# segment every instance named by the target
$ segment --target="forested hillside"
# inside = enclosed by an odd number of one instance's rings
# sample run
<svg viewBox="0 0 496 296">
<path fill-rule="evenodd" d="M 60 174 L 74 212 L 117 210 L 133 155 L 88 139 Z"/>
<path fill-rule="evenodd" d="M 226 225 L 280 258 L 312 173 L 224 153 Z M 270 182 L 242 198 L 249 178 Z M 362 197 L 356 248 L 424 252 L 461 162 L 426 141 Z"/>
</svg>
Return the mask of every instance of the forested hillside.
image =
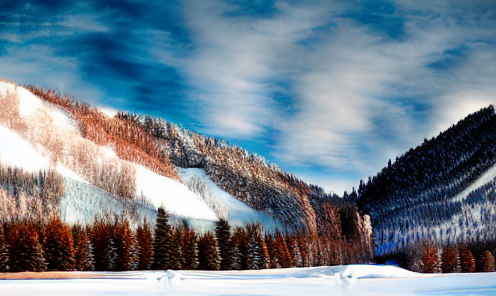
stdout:
<svg viewBox="0 0 496 296">
<path fill-rule="evenodd" d="M 479 254 L 483 251 L 476 249 L 489 244 L 496 239 L 495 199 L 496 127 L 496 116 L 492 105 L 466 117 L 436 137 L 409 151 L 391 163 L 375 176 L 369 179 L 366 183 L 360 182 L 358 194 L 358 206 L 362 214 L 370 214 L 374 231 L 377 255 L 382 256 L 399 254 L 410 259 L 409 265 L 415 265 L 415 258 L 420 258 L 421 252 L 428 253 L 431 246 L 440 253 L 443 248 L 450 248 L 456 250 L 456 257 L 461 247 L 470 247 L 473 253 Z M 495 248 L 486 247 L 494 254 Z M 422 245 L 430 247 L 419 248 Z"/>
<path fill-rule="evenodd" d="M 0 82 L 0 102 L 4 107 L 0 111 L 0 218 L 1 225 L 0 257 L 8 261 L 10 270 L 57 270 L 75 269 L 123 270 L 157 268 L 247 269 L 346 264 L 371 262 L 373 256 L 370 221 L 367 215 L 359 215 L 356 205 L 356 194 L 345 198 L 327 195 L 320 187 L 309 185 L 260 157 L 236 146 L 186 130 L 164 120 L 122 113 L 110 118 L 95 107 L 52 90 L 30 86 L 23 88 L 10 83 Z M 157 214 L 161 205 L 169 213 L 168 240 L 174 237 L 177 257 L 180 262 L 156 267 L 159 245 L 142 248 L 140 244 L 151 244 L 160 239 L 156 234 L 160 223 Z M 238 261 L 223 267 L 201 263 L 204 258 L 223 250 L 218 235 L 211 235 L 215 225 L 222 219 L 231 224 L 229 252 L 240 252 Z M 52 252 L 65 252 L 67 259 L 63 266 L 53 266 L 48 255 Z M 11 248 L 20 244 L 35 250 L 31 257 L 15 253 Z M 198 265 L 184 257 L 185 252 L 198 253 Z M 65 238 L 58 245 L 51 240 L 52 232 Z M 260 252 L 264 250 L 264 259 L 253 259 L 253 252 Z M 229 212 L 245 214 L 241 220 Z M 128 258 L 125 264 L 116 262 L 117 258 Z M 155 230 L 144 234 L 143 228 Z M 123 246 L 125 254 L 116 253 Z"/>
</svg>

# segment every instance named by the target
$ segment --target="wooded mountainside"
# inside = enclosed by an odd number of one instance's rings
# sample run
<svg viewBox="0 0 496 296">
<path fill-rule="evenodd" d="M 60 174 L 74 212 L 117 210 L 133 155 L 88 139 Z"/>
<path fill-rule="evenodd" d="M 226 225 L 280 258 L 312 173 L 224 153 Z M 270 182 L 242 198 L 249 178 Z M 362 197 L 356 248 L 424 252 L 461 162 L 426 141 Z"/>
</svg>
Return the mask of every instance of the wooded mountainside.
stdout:
<svg viewBox="0 0 496 296">
<path fill-rule="evenodd" d="M 472 250 L 477 256 L 487 249 L 493 254 L 496 250 L 494 243 L 496 236 L 495 193 L 496 175 L 493 171 L 496 160 L 496 116 L 492 105 L 466 117 L 436 137 L 425 141 L 422 145 L 410 150 L 387 166 L 380 172 L 365 183 L 360 181 L 357 204 L 362 214 L 368 213 L 371 217 L 378 256 L 389 256 L 398 255 L 411 261 L 419 257 L 421 245 L 429 245 L 439 251 L 444 248 Z M 431 248 L 425 247 L 423 252 Z"/>
</svg>

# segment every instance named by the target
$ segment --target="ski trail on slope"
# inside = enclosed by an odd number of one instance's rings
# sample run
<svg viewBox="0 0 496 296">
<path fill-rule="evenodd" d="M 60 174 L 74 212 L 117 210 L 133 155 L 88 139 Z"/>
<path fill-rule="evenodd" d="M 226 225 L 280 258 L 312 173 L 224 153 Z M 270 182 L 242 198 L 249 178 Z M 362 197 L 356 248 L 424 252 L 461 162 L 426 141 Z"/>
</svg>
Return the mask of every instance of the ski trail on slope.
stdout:
<svg viewBox="0 0 496 296">
<path fill-rule="evenodd" d="M 460 201 L 460 202 L 467 198 L 468 195 L 475 190 L 483 186 L 495 178 L 496 178 L 496 164 L 494 164 L 479 177 L 476 181 L 471 184 L 461 192 L 453 197 L 452 201 L 455 202 Z"/>
</svg>

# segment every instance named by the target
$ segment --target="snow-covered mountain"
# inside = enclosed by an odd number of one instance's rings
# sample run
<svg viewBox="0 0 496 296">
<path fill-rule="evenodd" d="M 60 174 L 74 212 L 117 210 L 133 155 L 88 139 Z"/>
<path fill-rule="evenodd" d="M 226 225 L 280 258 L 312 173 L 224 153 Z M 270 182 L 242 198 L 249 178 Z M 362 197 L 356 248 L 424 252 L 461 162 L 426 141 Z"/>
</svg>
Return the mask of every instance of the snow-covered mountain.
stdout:
<svg viewBox="0 0 496 296">
<path fill-rule="evenodd" d="M 358 204 L 362 213 L 367 213 L 371 216 L 376 246 L 376 255 L 381 256 L 420 252 L 422 244 L 431 244 L 441 249 L 450 246 L 468 246 L 474 254 L 486 249 L 494 253 L 496 249 L 496 115 L 492 105 L 465 118 L 435 138 L 426 141 L 421 145 L 399 157 L 366 183 L 360 183 Z"/>
<path fill-rule="evenodd" d="M 154 221 L 157 207 L 163 206 L 178 219 L 187 219 L 199 227 L 208 227 L 221 216 L 228 218 L 234 226 L 252 222 L 261 223 L 271 230 L 282 223 L 266 213 L 252 209 L 218 187 L 199 169 L 178 169 L 181 173 L 175 178 L 164 176 L 145 166 L 118 157 L 112 146 L 99 145 L 83 136 L 78 121 L 67 111 L 34 95 L 25 88 L 6 82 L 0 82 L 0 99 L 2 107 L 0 122 L 0 165 L 6 171 L 8 168 L 22 170 L 24 174 L 36 174 L 41 171 L 53 171 L 62 179 L 63 193 L 54 209 L 67 223 L 89 223 L 96 217 L 106 214 L 124 216 L 135 222 L 141 221 L 146 217 L 148 221 Z M 122 179 L 132 182 L 131 194 L 133 198 L 127 199 L 115 194 L 126 190 L 122 188 L 111 188 L 115 180 Z M 5 215 L 9 213 L 7 186 L 0 189 Z"/>
<path fill-rule="evenodd" d="M 203 136 L 159 119 L 123 113 L 109 115 L 94 107 L 53 91 L 30 86 L 22 87 L 9 82 L 0 82 L 0 205 L 0 218 L 5 219 L 44 219 L 55 213 L 69 224 L 86 224 L 103 215 L 123 217 L 135 225 L 143 222 L 154 223 L 158 207 L 162 206 L 172 215 L 171 222 L 179 225 L 184 218 L 199 231 L 210 230 L 218 218 L 227 218 L 232 227 L 243 226 L 249 223 L 259 223 L 264 231 L 304 232 L 318 236 L 330 235 L 328 229 L 336 229 L 332 239 L 351 241 L 360 240 L 364 242 L 359 249 L 364 251 L 369 248 L 371 232 L 369 218 L 359 215 L 352 199 L 344 200 L 336 196 L 329 196 L 319 187 L 307 184 L 260 157 L 239 147 L 227 145 L 224 141 Z"/>
</svg>

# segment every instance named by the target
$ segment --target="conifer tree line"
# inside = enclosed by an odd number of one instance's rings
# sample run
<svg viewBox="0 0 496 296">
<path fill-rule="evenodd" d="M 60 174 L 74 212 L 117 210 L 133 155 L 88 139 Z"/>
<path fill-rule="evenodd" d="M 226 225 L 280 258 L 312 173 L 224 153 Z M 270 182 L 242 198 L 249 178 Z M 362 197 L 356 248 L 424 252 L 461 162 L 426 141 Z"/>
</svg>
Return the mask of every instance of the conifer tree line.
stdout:
<svg viewBox="0 0 496 296">
<path fill-rule="evenodd" d="M 248 224 L 243 227 L 232 228 L 226 219 L 221 219 L 216 223 L 214 231 L 208 231 L 202 234 L 198 233 L 185 221 L 178 227 L 171 226 L 168 213 L 164 209 L 159 208 L 154 229 L 145 221 L 134 230 L 125 219 L 105 217 L 96 219 L 91 226 L 67 225 L 54 215 L 47 222 L 21 221 L 13 221 L 5 222 L 0 225 L 0 272 L 42 271 L 110 271 L 188 269 L 215 270 L 237 270 L 300 267 L 354 263 L 363 262 L 358 258 L 351 258 L 350 251 L 328 240 L 314 236 L 303 234 L 285 234 L 279 231 L 265 234 L 259 224 Z"/>
<path fill-rule="evenodd" d="M 405 252 L 385 256 L 377 257 L 376 259 L 378 263 L 383 263 L 394 260 L 402 267 L 416 272 L 429 273 L 456 273 L 491 272 L 496 271 L 494 255 L 496 250 L 496 241 L 488 241 L 483 243 L 479 242 L 475 242 L 452 245 L 439 246 L 429 242 L 423 242 L 415 245 L 405 250 Z"/>
</svg>

